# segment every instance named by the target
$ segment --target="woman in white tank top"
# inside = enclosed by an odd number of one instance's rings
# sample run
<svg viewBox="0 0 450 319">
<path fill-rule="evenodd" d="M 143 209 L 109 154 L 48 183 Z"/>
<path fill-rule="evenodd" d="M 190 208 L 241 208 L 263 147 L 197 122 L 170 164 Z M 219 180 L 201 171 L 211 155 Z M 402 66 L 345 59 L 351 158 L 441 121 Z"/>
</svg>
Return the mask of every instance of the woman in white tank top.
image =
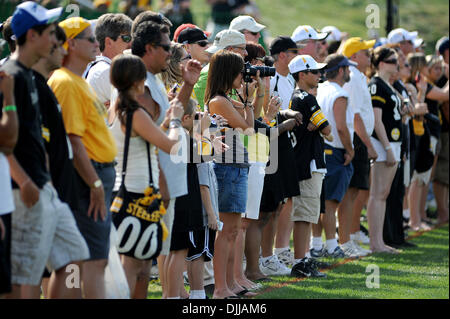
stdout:
<svg viewBox="0 0 450 319">
<path fill-rule="evenodd" d="M 151 117 L 137 102 L 137 96 L 144 93 L 144 82 L 146 78 L 146 67 L 139 57 L 131 55 L 119 55 L 113 59 L 111 66 L 111 83 L 119 90 L 119 97 L 111 108 L 110 121 L 112 120 L 111 130 L 118 147 L 118 162 L 116 180 L 114 191 L 120 188 L 125 136 L 125 126 L 127 114 L 133 114 L 132 125 L 127 164 L 127 170 L 125 180 L 125 185 L 128 192 L 143 193 L 149 184 L 148 156 L 146 142 L 150 143 L 150 155 L 153 183 L 157 187 L 159 173 L 155 147 L 169 153 L 177 148 L 178 134 L 184 134 L 181 130 L 181 118 L 184 112 L 182 105 L 172 104 L 164 121 L 170 123 L 167 136 Z M 141 296 L 147 294 L 147 289 L 151 260 L 141 260 L 128 256 L 122 255 L 122 263 L 126 274 L 131 296 Z M 136 287 L 137 276 L 144 279 L 145 283 Z"/>
</svg>

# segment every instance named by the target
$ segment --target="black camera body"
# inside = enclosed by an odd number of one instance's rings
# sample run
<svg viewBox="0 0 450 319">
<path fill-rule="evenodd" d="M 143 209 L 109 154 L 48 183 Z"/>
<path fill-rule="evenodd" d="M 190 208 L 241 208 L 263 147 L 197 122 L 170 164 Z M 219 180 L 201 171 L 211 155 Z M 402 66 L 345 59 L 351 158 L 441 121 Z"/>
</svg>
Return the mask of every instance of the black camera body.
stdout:
<svg viewBox="0 0 450 319">
<path fill-rule="evenodd" d="M 248 62 L 244 63 L 244 68 L 242 72 L 243 73 L 243 77 L 245 82 L 250 82 L 252 81 L 251 77 L 256 76 L 258 69 L 260 72 L 260 77 L 264 77 L 273 76 L 275 75 L 276 70 L 274 67 L 260 66 L 253 66 Z"/>
</svg>

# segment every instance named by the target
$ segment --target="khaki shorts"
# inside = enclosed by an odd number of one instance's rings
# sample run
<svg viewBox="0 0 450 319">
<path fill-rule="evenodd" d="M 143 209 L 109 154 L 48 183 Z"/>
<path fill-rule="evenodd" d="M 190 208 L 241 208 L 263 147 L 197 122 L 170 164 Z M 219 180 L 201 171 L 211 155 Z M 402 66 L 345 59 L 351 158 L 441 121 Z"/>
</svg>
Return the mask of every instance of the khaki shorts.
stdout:
<svg viewBox="0 0 450 319">
<path fill-rule="evenodd" d="M 39 200 L 33 207 L 27 208 L 21 200 L 20 191 L 16 189 L 13 192 L 16 209 L 12 215 L 11 266 L 12 278 L 11 283 L 21 285 L 39 285 L 45 266 L 51 271 L 56 270 L 74 261 L 85 260 L 89 258 L 89 251 L 86 242 L 78 229 L 73 215 L 68 205 L 60 201 L 57 192 L 48 182 L 40 191 Z"/>
<path fill-rule="evenodd" d="M 320 214 L 320 199 L 324 174 L 313 171 L 311 179 L 300 181 L 300 191 L 301 195 L 293 197 L 293 208 L 291 216 L 291 221 L 300 221 L 312 223 L 317 224 Z"/>
</svg>

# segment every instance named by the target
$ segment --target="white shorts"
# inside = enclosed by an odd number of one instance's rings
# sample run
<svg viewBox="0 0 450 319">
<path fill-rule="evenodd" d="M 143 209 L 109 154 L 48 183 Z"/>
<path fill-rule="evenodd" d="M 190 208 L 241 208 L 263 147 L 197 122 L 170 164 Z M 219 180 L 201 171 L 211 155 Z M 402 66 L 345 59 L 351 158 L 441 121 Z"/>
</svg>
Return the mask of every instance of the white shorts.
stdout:
<svg viewBox="0 0 450 319">
<path fill-rule="evenodd" d="M 380 141 L 372 137 L 370 137 L 373 146 L 378 155 L 376 162 L 385 162 L 386 160 L 386 151 Z M 394 156 L 395 160 L 400 163 L 401 143 L 402 142 L 390 142 L 390 145 L 392 149 Z"/>
<path fill-rule="evenodd" d="M 56 270 L 74 261 L 81 261 L 89 258 L 89 250 L 86 242 L 77 227 L 75 219 L 69 207 L 66 203 L 61 202 L 56 191 L 48 182 L 40 191 L 38 202 L 32 208 L 27 208 L 21 199 L 20 190 L 16 189 L 13 192 L 16 209 L 12 215 L 11 268 L 13 284 L 24 285 L 39 285 L 45 266 L 51 271 Z"/>
<path fill-rule="evenodd" d="M 168 235 L 166 239 L 162 242 L 162 246 L 160 254 L 161 255 L 167 256 L 169 254 L 171 241 L 172 232 L 174 217 L 174 211 L 176 198 L 172 198 L 174 199 L 170 199 L 168 207 L 166 211 L 166 215 L 165 213 L 162 218 L 168 230 Z"/>
<path fill-rule="evenodd" d="M 241 217 L 249 219 L 258 220 L 259 218 L 259 214 L 261 198 L 263 190 L 265 173 L 266 163 L 256 162 L 252 162 L 249 169 L 248 178 L 248 191 L 247 200 L 246 213 L 242 214 Z"/>
</svg>

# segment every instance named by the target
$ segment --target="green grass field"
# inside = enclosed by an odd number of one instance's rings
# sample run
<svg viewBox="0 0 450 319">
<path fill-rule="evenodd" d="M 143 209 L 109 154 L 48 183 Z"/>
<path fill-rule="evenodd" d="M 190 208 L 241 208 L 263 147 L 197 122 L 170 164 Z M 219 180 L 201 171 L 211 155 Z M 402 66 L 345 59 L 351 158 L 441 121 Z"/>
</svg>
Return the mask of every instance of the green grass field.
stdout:
<svg viewBox="0 0 450 319">
<path fill-rule="evenodd" d="M 330 263 L 334 263 L 333 268 L 329 270 L 324 270 L 327 274 L 327 278 L 315 279 L 299 279 L 291 277 L 272 277 L 273 281 L 269 283 L 264 283 L 264 287 L 254 299 L 449 299 L 449 229 L 448 224 L 439 228 L 426 232 L 411 240 L 417 247 L 403 250 L 399 255 L 381 254 L 374 254 L 358 260 L 342 260 L 336 261 L 329 259 L 324 260 Z M 379 288 L 367 288 L 366 283 L 368 276 L 373 274 L 373 270 L 366 273 L 368 265 L 379 267 Z M 148 299 L 161 298 L 161 286 L 157 283 L 152 283 L 149 288 Z M 369 278 L 369 282 L 375 282 Z"/>
<path fill-rule="evenodd" d="M 262 23 L 266 25 L 272 36 L 285 35 L 291 35 L 294 29 L 299 25 L 310 25 L 316 28 L 321 28 L 327 25 L 333 25 L 342 31 L 348 32 L 353 36 L 368 37 L 367 29 L 365 21 L 369 13 L 366 13 L 366 7 L 370 4 L 377 4 L 380 10 L 380 26 L 378 30 L 379 36 L 386 36 L 385 30 L 386 20 L 386 0 L 331 0 L 311 1 L 289 0 L 255 0 L 262 13 Z M 418 30 L 420 36 L 426 40 L 427 44 L 426 51 L 432 53 L 436 40 L 449 33 L 449 2 L 445 0 L 430 0 L 426 1 L 416 0 L 394 0 L 398 7 L 399 17 L 398 25 L 408 30 Z M 199 26 L 206 27 L 206 21 L 210 14 L 210 9 L 205 0 L 191 0 L 194 17 Z"/>
</svg>

